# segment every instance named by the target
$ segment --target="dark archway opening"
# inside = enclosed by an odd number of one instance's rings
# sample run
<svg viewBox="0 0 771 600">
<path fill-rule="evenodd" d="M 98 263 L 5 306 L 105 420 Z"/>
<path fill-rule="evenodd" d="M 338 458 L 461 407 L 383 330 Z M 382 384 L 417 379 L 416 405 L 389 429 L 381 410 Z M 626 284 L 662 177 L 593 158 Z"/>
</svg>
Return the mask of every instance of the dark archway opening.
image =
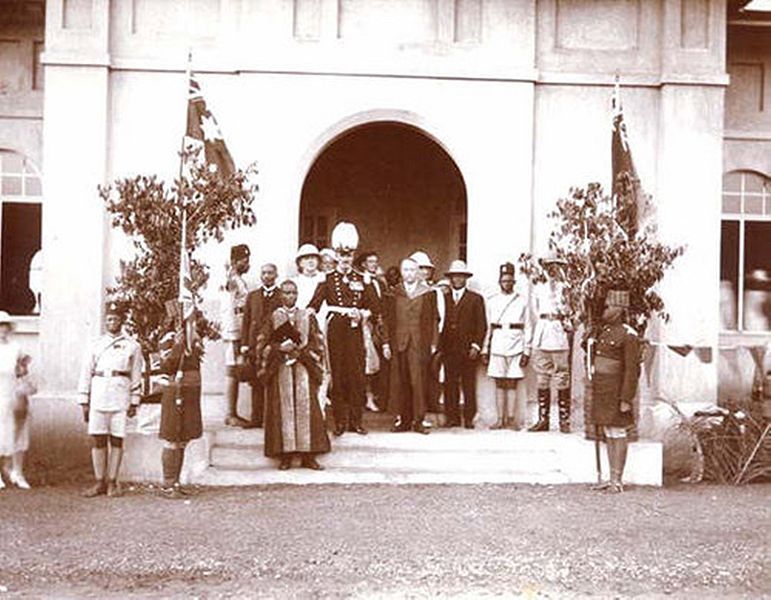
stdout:
<svg viewBox="0 0 771 600">
<path fill-rule="evenodd" d="M 360 248 L 378 251 L 383 267 L 395 265 L 404 257 L 419 249 L 427 251 L 441 273 L 452 259 L 466 259 L 466 227 L 467 203 L 466 190 L 462 175 L 453 160 L 442 147 L 417 128 L 397 122 L 378 122 L 357 127 L 348 131 L 330 143 L 318 156 L 307 175 L 302 189 L 299 230 L 300 243 L 312 242 L 321 248 L 328 245 L 330 233 L 336 222 L 346 220 L 356 224 L 361 238 Z"/>
</svg>

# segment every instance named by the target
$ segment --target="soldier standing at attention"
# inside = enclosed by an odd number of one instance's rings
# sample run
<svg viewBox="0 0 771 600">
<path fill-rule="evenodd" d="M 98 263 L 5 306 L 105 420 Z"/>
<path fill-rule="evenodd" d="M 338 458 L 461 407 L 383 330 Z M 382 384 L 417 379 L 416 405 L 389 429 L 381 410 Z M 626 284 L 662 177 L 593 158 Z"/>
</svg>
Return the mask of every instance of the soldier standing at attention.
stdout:
<svg viewBox="0 0 771 600">
<path fill-rule="evenodd" d="M 225 344 L 225 363 L 226 367 L 225 384 L 225 395 L 227 402 L 227 414 L 224 425 L 238 427 L 245 427 L 249 425 L 248 421 L 237 414 L 239 383 L 239 369 L 244 365 L 244 358 L 241 352 L 242 326 L 245 303 L 249 290 L 243 276 L 248 272 L 250 265 L 250 250 L 244 243 L 231 248 L 230 258 L 225 289 L 228 294 L 228 301 L 223 312 L 222 338 Z"/>
<path fill-rule="evenodd" d="M 489 327 L 482 353 L 483 362 L 487 364 L 487 374 L 495 380 L 496 388 L 496 405 L 498 413 L 498 419 L 491 429 L 501 429 L 508 427 L 507 418 L 513 414 L 516 403 L 517 382 L 525 377 L 524 370 L 529 363 L 530 347 L 532 332 L 530 315 L 526 299 L 514 291 L 515 277 L 515 266 L 508 262 L 500 266 L 499 273 L 500 292 L 489 298 L 486 304 Z"/>
<path fill-rule="evenodd" d="M 538 422 L 528 429 L 533 432 L 548 431 L 550 425 L 551 383 L 555 383 L 558 395 L 559 422 L 560 432 L 569 433 L 571 408 L 570 389 L 569 339 L 563 323 L 562 290 L 556 278 L 558 270 L 566 261 L 552 254 L 541 259 L 541 263 L 546 271 L 548 278 L 546 282 L 535 287 L 536 314 L 538 318 L 533 336 L 534 358 L 534 367 L 537 375 L 538 401 Z"/>
<path fill-rule="evenodd" d="M 79 400 L 92 442 L 92 461 L 96 484 L 84 492 L 84 497 L 93 497 L 104 494 L 113 497 L 121 494 L 117 479 L 122 457 L 127 418 L 133 418 L 140 402 L 143 362 L 141 349 L 138 343 L 122 331 L 126 315 L 116 302 L 108 302 L 105 311 L 105 333 L 90 344 L 84 361 L 79 384 Z M 110 449 L 108 456 L 108 441 Z"/>
<path fill-rule="evenodd" d="M 331 397 L 335 423 L 334 435 L 339 436 L 348 430 L 364 436 L 367 432 L 362 423 L 363 400 L 366 388 L 365 367 L 365 353 L 362 326 L 363 317 L 378 318 L 378 300 L 371 284 L 366 283 L 362 275 L 353 270 L 354 253 L 358 245 L 359 235 L 354 225 L 342 222 L 336 225 L 332 233 L 332 244 L 336 253 L 337 266 L 318 286 L 308 306 L 317 313 L 324 304 L 327 308 L 327 338 L 331 376 Z"/>
<path fill-rule="evenodd" d="M 639 340 L 635 330 L 626 323 L 630 292 L 614 290 L 608 292 L 599 332 L 588 341 L 591 370 L 592 400 L 591 418 L 595 426 L 603 429 L 610 468 L 610 481 L 596 487 L 615 493 L 623 491 L 622 478 L 627 456 L 627 429 L 634 423 L 633 400 L 636 395 L 640 371 L 639 360 L 640 355 Z"/>
</svg>

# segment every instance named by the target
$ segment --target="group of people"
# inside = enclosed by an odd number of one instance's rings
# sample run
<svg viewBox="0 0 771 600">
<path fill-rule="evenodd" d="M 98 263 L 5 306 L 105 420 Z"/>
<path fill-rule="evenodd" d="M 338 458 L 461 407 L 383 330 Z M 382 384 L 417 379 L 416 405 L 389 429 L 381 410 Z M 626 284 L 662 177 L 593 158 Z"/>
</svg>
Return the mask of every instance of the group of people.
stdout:
<svg viewBox="0 0 771 600">
<path fill-rule="evenodd" d="M 276 458 L 280 469 L 290 469 L 298 458 L 302 467 L 321 471 L 317 456 L 330 450 L 325 411 L 331 406 L 333 435 L 368 434 L 361 417 L 366 406 L 394 414 L 392 431 L 428 434 L 432 426 L 426 414 L 444 412 L 443 427 L 475 428 L 477 371 L 481 362 L 495 382 L 498 419 L 493 428 L 508 427 L 517 387 L 532 359 L 538 383 L 538 420 L 529 431 L 549 430 L 552 385 L 557 388 L 560 432 L 570 432 L 569 346 L 557 273 L 564 263 L 554 255 L 542 258 L 548 280 L 535 289 L 533 306 L 515 288 L 515 265 L 506 262 L 499 269 L 499 292 L 487 299 L 467 286 L 472 273 L 461 259 L 452 262 L 440 282 L 434 279 L 436 269 L 424 251 L 416 251 L 384 274 L 375 252 L 358 252 L 358 232 L 352 224 L 339 223 L 332 234 L 332 250 L 303 245 L 296 254 L 297 275 L 279 282 L 277 266 L 267 263 L 260 268 L 261 285 L 250 291 L 244 277 L 251 265 L 248 245 L 233 246 L 226 288 L 229 300 L 221 333 L 225 341 L 227 426 L 265 428 L 265 455 Z M 92 456 L 96 484 L 85 492 L 86 496 L 119 495 L 118 477 L 127 418 L 133 417 L 139 404 L 142 379 L 142 357 L 138 343 L 123 332 L 124 313 L 116 303 L 108 303 L 105 312 L 105 333 L 89 349 L 80 380 L 80 401 L 93 443 Z M 186 443 L 202 435 L 200 366 L 203 349 L 201 332 L 182 317 L 179 302 L 167 302 L 167 332 L 161 340 L 157 372 L 166 377 L 161 400 L 163 491 L 169 498 L 183 497 L 184 491 L 179 484 Z M 623 321 L 629 292 L 610 292 L 602 328 L 587 340 L 587 352 L 592 356 L 593 418 L 607 440 L 611 471 L 610 490 L 619 491 L 626 454 L 626 428 L 633 418 L 631 407 L 639 374 L 636 335 Z M 251 419 L 244 419 L 237 412 L 239 382 L 251 383 Z"/>
</svg>

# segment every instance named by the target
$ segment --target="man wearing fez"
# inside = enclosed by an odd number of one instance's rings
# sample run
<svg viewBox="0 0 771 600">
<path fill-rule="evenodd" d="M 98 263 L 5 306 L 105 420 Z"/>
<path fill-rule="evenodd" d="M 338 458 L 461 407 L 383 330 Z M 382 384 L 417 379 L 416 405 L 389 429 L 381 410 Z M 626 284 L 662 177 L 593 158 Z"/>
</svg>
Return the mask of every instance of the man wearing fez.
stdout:
<svg viewBox="0 0 771 600">
<path fill-rule="evenodd" d="M 291 468 L 293 456 L 299 456 L 303 467 L 315 470 L 324 469 L 316 460 L 317 454 L 330 452 L 330 443 L 326 431 L 323 415 L 317 397 L 323 373 L 323 341 L 313 310 L 297 307 L 297 285 L 288 279 L 280 285 L 281 306 L 267 316 L 257 342 L 256 353 L 261 359 L 259 374 L 267 388 L 267 400 L 265 416 L 265 456 L 280 458 L 279 469 L 284 470 Z"/>
<path fill-rule="evenodd" d="M 464 261 L 454 260 L 445 275 L 450 279 L 451 289 L 445 292 L 445 317 L 440 339 L 440 348 L 443 357 L 445 372 L 445 393 L 446 427 L 456 427 L 462 425 L 459 410 L 459 397 L 461 385 L 463 390 L 464 404 L 463 425 L 469 429 L 474 429 L 474 419 L 477 411 L 476 394 L 476 370 L 487 330 L 487 321 L 483 296 L 466 288 L 468 280 L 472 275 Z"/>
<path fill-rule="evenodd" d="M 362 424 L 362 410 L 366 387 L 362 319 L 378 312 L 378 303 L 376 294 L 371 285 L 365 282 L 364 277 L 353 270 L 354 253 L 358 245 L 359 238 L 357 228 L 349 223 L 341 222 L 336 225 L 332 233 L 332 244 L 336 253 L 337 266 L 318 286 L 308 306 L 318 313 L 322 306 L 327 306 L 327 340 L 331 373 L 331 397 L 335 423 L 334 435 L 341 436 L 347 429 L 362 435 L 368 433 Z"/>
<path fill-rule="evenodd" d="M 515 266 L 508 262 L 499 267 L 499 285 L 501 291 L 487 300 L 487 314 L 489 326 L 483 349 L 483 361 L 487 363 L 487 374 L 494 379 L 496 386 L 496 403 L 498 418 L 492 429 L 506 428 L 508 416 L 515 413 L 517 383 L 525 377 L 524 369 L 528 366 L 532 331 L 530 315 L 527 302 L 521 295 L 514 291 L 515 279 Z"/>
<path fill-rule="evenodd" d="M 225 421 L 226 426 L 243 427 L 249 423 L 237 414 L 239 383 L 244 363 L 244 358 L 241 352 L 242 325 L 245 302 L 249 289 L 243 277 L 248 271 L 250 266 L 250 250 L 244 243 L 231 247 L 225 290 L 228 294 L 228 301 L 222 313 L 223 317 L 222 338 L 225 343 L 225 363 L 226 367 L 225 388 L 225 396 L 227 400 L 227 415 Z"/>
<path fill-rule="evenodd" d="M 599 329 L 587 342 L 587 351 L 590 357 L 592 396 L 591 418 L 595 426 L 604 434 L 610 468 L 610 481 L 597 487 L 615 493 L 623 491 L 622 478 L 627 456 L 627 429 L 634 423 L 633 400 L 636 395 L 640 370 L 640 353 L 639 340 L 635 330 L 626 323 L 629 304 L 629 291 L 611 290 L 607 295 Z"/>
<path fill-rule="evenodd" d="M 190 441 L 201 437 L 203 430 L 201 410 L 201 379 L 200 366 L 203 353 L 203 343 L 198 331 L 198 313 L 193 314 L 194 324 L 186 333 L 179 301 L 166 301 L 167 321 L 167 332 L 161 339 L 159 345 L 160 370 L 167 376 L 161 397 L 161 417 L 159 437 L 164 441 L 162 453 L 163 493 L 164 497 L 172 499 L 183 498 L 185 494 L 180 486 L 180 475 L 184 459 L 185 448 Z"/>
<path fill-rule="evenodd" d="M 271 314 L 281 303 L 280 294 L 276 285 L 277 275 L 277 266 L 271 263 L 261 265 L 260 275 L 261 283 L 258 288 L 249 292 L 244 305 L 243 326 L 243 335 L 241 351 L 250 364 L 254 366 L 250 381 L 252 396 L 251 401 L 252 407 L 251 420 L 245 427 L 249 428 L 258 428 L 263 426 L 263 419 L 265 403 L 265 388 L 263 382 L 255 375 L 260 362 L 256 347 L 259 333 Z"/>
<path fill-rule="evenodd" d="M 419 433 L 428 434 L 429 430 L 424 424 L 426 409 L 426 378 L 431 357 L 438 345 L 438 333 L 435 297 L 430 286 L 418 277 L 418 264 L 408 257 L 401 262 L 402 281 L 386 299 L 385 319 L 391 344 L 383 344 L 383 356 L 391 361 L 391 371 L 392 409 L 399 415 L 392 431 L 407 431 L 411 429 Z"/>
<path fill-rule="evenodd" d="M 569 433 L 571 413 L 569 352 L 569 339 L 563 323 L 564 315 L 561 284 L 557 280 L 559 269 L 567 263 L 553 252 L 540 260 L 547 276 L 547 281 L 535 286 L 535 311 L 537 318 L 533 339 L 534 355 L 534 366 L 537 377 L 538 411 L 538 422 L 528 429 L 534 432 L 548 431 L 550 426 L 551 388 L 553 382 L 557 389 L 560 432 Z"/>
<path fill-rule="evenodd" d="M 105 333 L 90 344 L 87 350 L 78 386 L 79 401 L 92 443 L 92 461 L 96 484 L 84 492 L 84 497 L 93 497 L 104 494 L 113 497 L 121 494 L 117 480 L 123 452 L 123 442 L 126 431 L 127 419 L 135 416 L 140 401 L 143 361 L 140 345 L 122 331 L 126 313 L 117 302 L 108 302 L 105 309 Z"/>
</svg>

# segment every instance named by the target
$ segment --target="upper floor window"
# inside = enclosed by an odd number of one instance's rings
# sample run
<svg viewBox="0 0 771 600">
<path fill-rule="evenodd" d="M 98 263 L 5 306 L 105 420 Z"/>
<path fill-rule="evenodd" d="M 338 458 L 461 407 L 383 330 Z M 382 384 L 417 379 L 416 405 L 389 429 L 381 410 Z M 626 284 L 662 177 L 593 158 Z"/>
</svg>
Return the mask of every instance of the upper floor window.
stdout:
<svg viewBox="0 0 771 600">
<path fill-rule="evenodd" d="M 723 181 L 721 238 L 721 328 L 728 331 L 765 332 L 771 331 L 771 179 L 765 175 L 751 171 L 736 171 L 725 174 Z"/>
<path fill-rule="evenodd" d="M 0 149 L 0 309 L 15 315 L 30 315 L 39 313 L 41 300 L 41 256 L 41 180 L 39 171 L 29 159 L 13 151 Z"/>
</svg>

